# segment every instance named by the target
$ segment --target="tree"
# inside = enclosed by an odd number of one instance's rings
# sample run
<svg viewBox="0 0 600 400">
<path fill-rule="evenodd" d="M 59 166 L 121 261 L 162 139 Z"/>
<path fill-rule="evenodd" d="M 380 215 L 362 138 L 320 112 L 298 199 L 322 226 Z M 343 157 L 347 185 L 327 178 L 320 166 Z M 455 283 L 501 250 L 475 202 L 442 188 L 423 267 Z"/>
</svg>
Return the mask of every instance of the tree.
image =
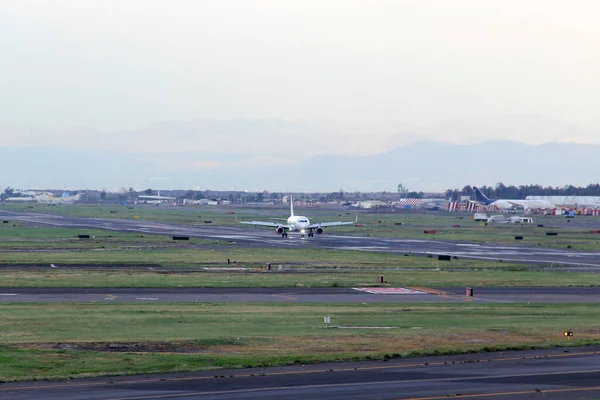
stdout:
<svg viewBox="0 0 600 400">
<path fill-rule="evenodd" d="M 7 198 L 15 196 L 14 195 L 14 189 L 10 187 L 6 187 L 4 191 L 0 197 L 3 200 L 7 199 Z"/>
<path fill-rule="evenodd" d="M 402 184 L 398 184 L 397 190 L 398 192 L 398 198 L 404 198 L 406 197 L 409 189 Z"/>
</svg>

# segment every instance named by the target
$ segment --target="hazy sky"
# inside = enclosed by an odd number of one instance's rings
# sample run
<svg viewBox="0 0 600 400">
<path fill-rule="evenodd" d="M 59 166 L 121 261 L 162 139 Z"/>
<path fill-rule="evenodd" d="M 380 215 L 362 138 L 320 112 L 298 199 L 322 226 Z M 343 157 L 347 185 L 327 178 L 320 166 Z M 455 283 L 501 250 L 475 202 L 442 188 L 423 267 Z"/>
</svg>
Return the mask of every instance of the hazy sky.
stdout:
<svg viewBox="0 0 600 400">
<path fill-rule="evenodd" d="M 539 114 L 600 128 L 600 30 L 598 1 L 501 0 L 404 1 L 350 0 L 287 1 L 179 0 L 160 1 L 142 0 L 57 0 L 53 1 L 0 0 L 0 125 L 58 129 L 70 129 L 83 126 L 103 130 L 133 129 L 153 122 L 213 118 L 278 118 L 297 121 L 333 120 L 342 123 L 395 123 L 428 124 L 441 121 L 500 114 Z"/>
</svg>

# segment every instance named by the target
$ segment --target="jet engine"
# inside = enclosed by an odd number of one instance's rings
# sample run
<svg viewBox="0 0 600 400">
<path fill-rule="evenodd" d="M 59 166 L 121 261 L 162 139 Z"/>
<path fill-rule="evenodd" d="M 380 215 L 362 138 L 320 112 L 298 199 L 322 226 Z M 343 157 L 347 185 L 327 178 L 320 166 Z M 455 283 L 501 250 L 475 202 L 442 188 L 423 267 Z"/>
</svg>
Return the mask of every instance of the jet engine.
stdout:
<svg viewBox="0 0 600 400">
<path fill-rule="evenodd" d="M 319 226 L 316 230 L 316 233 L 320 235 L 321 234 L 323 233 L 323 229 L 320 227 Z"/>
<path fill-rule="evenodd" d="M 282 227 L 277 227 L 275 230 L 276 233 L 278 234 L 282 234 L 284 232 L 284 228 Z"/>
</svg>

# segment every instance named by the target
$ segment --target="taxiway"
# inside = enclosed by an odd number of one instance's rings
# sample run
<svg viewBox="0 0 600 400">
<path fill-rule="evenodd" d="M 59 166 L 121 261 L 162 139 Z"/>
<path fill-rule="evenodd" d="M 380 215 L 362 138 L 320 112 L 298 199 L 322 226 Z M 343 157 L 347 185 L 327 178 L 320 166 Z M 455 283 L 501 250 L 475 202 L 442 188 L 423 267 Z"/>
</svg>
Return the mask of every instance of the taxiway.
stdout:
<svg viewBox="0 0 600 400">
<path fill-rule="evenodd" d="M 344 288 L 4 288 L 0 288 L 0 303 L 63 302 L 119 302 L 154 302 L 237 303 L 278 303 L 287 302 L 310 303 L 407 303 L 430 302 L 462 302 L 466 301 L 486 303 L 600 303 L 600 287 L 569 287 L 475 288 L 473 297 L 467 296 L 464 289 L 456 288 L 382 288 L 362 288 L 358 289 Z"/>
</svg>

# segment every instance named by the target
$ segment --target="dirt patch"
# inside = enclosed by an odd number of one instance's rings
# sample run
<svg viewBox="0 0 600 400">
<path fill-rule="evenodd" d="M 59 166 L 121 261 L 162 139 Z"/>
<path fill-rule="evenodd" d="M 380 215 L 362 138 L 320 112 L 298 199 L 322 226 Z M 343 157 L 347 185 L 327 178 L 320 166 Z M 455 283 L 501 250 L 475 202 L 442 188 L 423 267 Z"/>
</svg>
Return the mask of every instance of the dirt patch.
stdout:
<svg viewBox="0 0 600 400">
<path fill-rule="evenodd" d="M 20 345 L 19 347 L 60 350 L 74 350 L 85 351 L 108 352 L 141 352 L 164 353 L 214 353 L 219 351 L 209 350 L 207 346 L 202 346 L 197 344 L 184 342 L 61 342 L 59 343 L 31 343 Z"/>
</svg>

